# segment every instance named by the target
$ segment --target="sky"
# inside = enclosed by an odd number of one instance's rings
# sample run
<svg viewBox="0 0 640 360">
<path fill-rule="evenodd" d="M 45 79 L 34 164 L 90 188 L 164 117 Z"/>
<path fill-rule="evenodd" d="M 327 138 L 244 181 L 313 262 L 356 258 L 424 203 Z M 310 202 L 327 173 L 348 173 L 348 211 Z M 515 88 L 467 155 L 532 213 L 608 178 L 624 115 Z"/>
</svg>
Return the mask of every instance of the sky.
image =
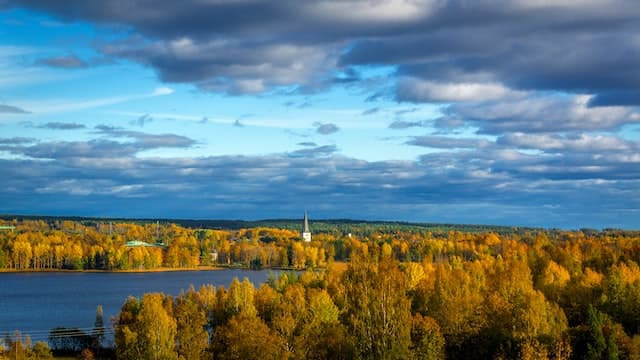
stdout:
<svg viewBox="0 0 640 360">
<path fill-rule="evenodd" d="M 634 0 L 306 0 L 200 0 L 166 1 L 130 0 L 94 1 L 0 0 L 0 213 L 112 217 L 238 219 L 297 218 L 307 209 L 311 220 L 333 218 L 574 228 L 640 228 L 640 24 L 640 6 Z"/>
</svg>

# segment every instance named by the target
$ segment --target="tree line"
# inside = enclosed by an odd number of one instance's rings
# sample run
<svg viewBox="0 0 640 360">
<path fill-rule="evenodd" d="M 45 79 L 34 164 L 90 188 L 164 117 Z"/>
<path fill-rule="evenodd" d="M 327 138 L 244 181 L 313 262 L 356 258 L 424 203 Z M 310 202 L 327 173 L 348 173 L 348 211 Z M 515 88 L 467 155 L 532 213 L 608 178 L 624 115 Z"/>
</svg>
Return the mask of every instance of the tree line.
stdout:
<svg viewBox="0 0 640 360">
<path fill-rule="evenodd" d="M 65 220 L 50 221 L 38 220 L 0 221 L 0 225 L 13 225 L 16 229 L 0 231 L 0 269 L 27 271 L 56 269 L 139 270 L 163 268 L 192 268 L 204 265 L 245 267 L 250 268 L 286 268 L 291 269 L 324 268 L 332 261 L 347 261 L 351 256 L 351 252 L 363 244 L 367 246 L 387 244 L 398 261 L 443 261 L 452 256 L 460 256 L 467 260 L 477 257 L 481 252 L 491 250 L 483 248 L 493 235 L 502 240 L 523 241 L 530 244 L 537 236 L 544 236 L 555 243 L 594 242 L 610 242 L 614 239 L 627 239 L 625 243 L 616 244 L 625 248 L 616 249 L 621 255 L 630 252 L 628 239 L 640 238 L 640 232 L 614 230 L 600 231 L 589 230 L 567 231 L 526 230 L 513 228 L 499 228 L 502 232 L 464 232 L 452 230 L 429 231 L 412 225 L 394 223 L 384 224 L 357 224 L 351 229 L 342 224 L 326 228 L 324 232 L 315 232 L 311 243 L 301 243 L 299 232 L 290 229 L 261 227 L 231 230 L 197 229 L 187 228 L 171 223 L 93 222 L 87 223 Z M 130 241 L 145 242 L 148 246 L 128 246 Z"/>
<path fill-rule="evenodd" d="M 115 340 L 114 357 L 121 359 L 263 359 L 442 359 L 640 359 L 640 237 L 636 231 L 543 231 L 503 234 L 450 231 L 443 234 L 415 231 L 373 231 L 365 236 L 315 234 L 313 243 L 301 243 L 298 233 L 284 229 L 260 228 L 233 230 L 192 230 L 169 224 L 157 228 L 152 224 L 115 224 L 108 230 L 69 223 L 55 227 L 34 220 L 1 235 L 5 266 L 24 269 L 35 266 L 33 249 L 48 237 L 52 246 L 79 247 L 80 265 L 96 257 L 84 251 L 94 246 L 107 252 L 121 250 L 126 254 L 125 241 L 136 239 L 151 242 L 158 238 L 168 244 L 159 250 L 161 265 L 173 260 L 176 267 L 212 260 L 202 256 L 216 250 L 218 263 L 247 266 L 284 266 L 310 270 L 300 273 L 286 272 L 257 287 L 246 280 L 235 280 L 227 287 L 206 286 L 174 296 L 154 293 L 126 300 L 114 324 Z M 15 243 L 28 242 L 32 250 L 30 261 L 15 255 Z M 57 264 L 55 253 L 52 261 L 38 260 L 38 264 Z M 63 256 L 60 262 L 64 267 L 67 259 Z"/>
<path fill-rule="evenodd" d="M 640 269 L 637 264 L 638 252 L 623 255 L 618 252 L 625 244 L 640 251 L 640 239 L 614 239 L 611 243 L 565 240 L 559 244 L 541 235 L 528 242 L 501 239 L 491 234 L 471 242 L 476 248 L 473 256 L 454 255 L 444 259 L 425 258 L 421 262 L 397 260 L 392 246 L 385 242 L 381 245 L 361 243 L 352 250 L 349 264 L 333 263 L 326 270 L 282 274 L 257 287 L 247 280 L 234 280 L 228 288 L 209 286 L 189 290 L 175 297 L 157 293 L 127 299 L 115 323 L 115 354 L 118 359 L 440 359 L 640 359 Z"/>
</svg>

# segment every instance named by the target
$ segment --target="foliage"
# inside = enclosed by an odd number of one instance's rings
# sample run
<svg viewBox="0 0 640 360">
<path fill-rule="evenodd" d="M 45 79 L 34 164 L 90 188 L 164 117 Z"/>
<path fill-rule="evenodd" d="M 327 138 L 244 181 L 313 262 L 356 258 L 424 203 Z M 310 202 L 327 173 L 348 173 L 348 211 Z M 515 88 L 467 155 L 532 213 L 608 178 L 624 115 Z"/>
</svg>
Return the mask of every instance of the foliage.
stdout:
<svg viewBox="0 0 640 360">
<path fill-rule="evenodd" d="M 108 225 L 99 221 L 64 221 L 14 220 L 15 232 L 0 232 L 0 266 L 23 271 L 61 268 L 136 269 L 162 266 L 191 267 L 203 264 L 294 269 L 274 275 L 257 289 L 246 279 L 232 281 L 228 288 L 210 285 L 172 297 L 154 293 L 126 300 L 115 323 L 115 353 L 119 359 L 196 359 L 201 358 L 230 359 L 255 357 L 285 359 L 438 359 L 497 358 L 510 359 L 640 359 L 640 232 L 607 229 L 576 231 L 479 227 L 463 233 L 454 227 L 432 227 L 410 224 L 331 222 L 320 223 L 311 243 L 301 242 L 292 224 L 273 229 L 277 222 L 266 222 L 255 228 L 193 229 L 189 223 L 156 225 L 148 222 L 118 222 Z M 51 337 L 52 349 L 67 346 L 79 350 L 94 347 L 102 326 L 97 318 L 92 334 L 76 334 L 73 329 L 57 329 L 51 333 L 83 335 L 72 339 L 88 339 L 88 344 L 64 344 L 71 339 Z M 22 354 L 33 347 L 9 337 L 4 348 Z M 127 248 L 124 243 L 134 239 L 164 246 Z"/>
</svg>

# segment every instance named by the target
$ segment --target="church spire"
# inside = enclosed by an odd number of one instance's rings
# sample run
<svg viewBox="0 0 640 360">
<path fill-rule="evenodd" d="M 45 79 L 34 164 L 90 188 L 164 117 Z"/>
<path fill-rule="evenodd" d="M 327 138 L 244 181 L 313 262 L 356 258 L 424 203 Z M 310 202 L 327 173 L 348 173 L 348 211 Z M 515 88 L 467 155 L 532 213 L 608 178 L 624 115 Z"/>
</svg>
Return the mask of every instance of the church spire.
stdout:
<svg viewBox="0 0 640 360">
<path fill-rule="evenodd" d="M 304 223 L 303 232 L 310 232 L 308 222 L 308 216 L 306 211 L 305 209 L 304 218 Z"/>
<path fill-rule="evenodd" d="M 308 221 L 308 216 L 306 211 L 305 209 L 304 215 L 302 235 L 302 239 L 306 242 L 310 242 L 311 240 L 311 234 Z"/>
</svg>

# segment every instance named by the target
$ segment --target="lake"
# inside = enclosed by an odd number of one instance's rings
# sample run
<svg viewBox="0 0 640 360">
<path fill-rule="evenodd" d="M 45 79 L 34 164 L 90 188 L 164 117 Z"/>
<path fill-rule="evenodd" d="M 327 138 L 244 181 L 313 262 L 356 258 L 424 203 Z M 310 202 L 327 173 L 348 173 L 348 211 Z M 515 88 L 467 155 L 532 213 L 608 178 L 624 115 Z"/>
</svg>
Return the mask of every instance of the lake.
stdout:
<svg viewBox="0 0 640 360">
<path fill-rule="evenodd" d="M 269 270 L 254 271 L 239 269 L 227 269 L 210 271 L 183 271 L 136 273 L 89 273 L 57 272 L 29 273 L 0 273 L 0 337 L 17 330 L 30 335 L 33 341 L 46 341 L 50 330 L 55 327 L 76 327 L 88 332 L 93 327 L 97 305 L 103 305 L 105 324 L 112 334 L 110 318 L 118 314 L 121 306 L 129 295 L 138 297 L 147 292 L 163 292 L 167 294 L 176 295 L 193 285 L 197 288 L 204 284 L 224 285 L 226 289 L 235 276 L 241 280 L 246 276 L 257 287 L 268 279 Z"/>
</svg>

